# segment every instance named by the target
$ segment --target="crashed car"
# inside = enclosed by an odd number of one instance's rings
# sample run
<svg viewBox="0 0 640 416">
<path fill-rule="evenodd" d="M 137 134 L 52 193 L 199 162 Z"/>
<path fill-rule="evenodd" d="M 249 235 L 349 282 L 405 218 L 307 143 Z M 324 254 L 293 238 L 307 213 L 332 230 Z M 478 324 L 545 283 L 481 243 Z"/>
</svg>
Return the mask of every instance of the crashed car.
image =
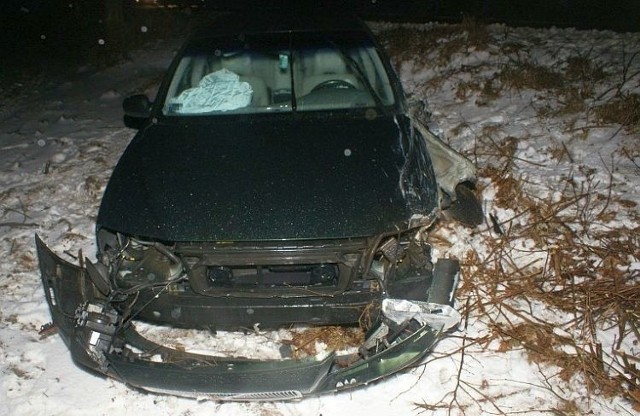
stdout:
<svg viewBox="0 0 640 416">
<path fill-rule="evenodd" d="M 97 218 L 97 261 L 83 258 L 78 266 L 59 258 L 36 236 L 43 285 L 54 323 L 78 365 L 148 391 L 219 400 L 287 400 L 366 385 L 416 363 L 428 353 L 441 334 L 456 325 L 460 318 L 452 304 L 460 267 L 454 259 L 432 259 L 428 236 L 438 218 L 448 215 L 472 226 L 482 221 L 482 210 L 474 195 L 475 169 L 471 163 L 435 137 L 420 121 L 411 117 L 397 76 L 365 25 L 351 17 L 306 16 L 277 16 L 257 19 L 229 17 L 190 36 L 174 60 L 152 104 L 146 96 L 134 95 L 124 100 L 125 121 L 140 128 L 117 164 L 105 190 Z M 298 359 L 264 360 L 190 353 L 154 343 L 136 331 L 135 321 L 185 328 L 224 329 L 302 325 L 365 325 L 365 342 L 353 353 Z"/>
</svg>

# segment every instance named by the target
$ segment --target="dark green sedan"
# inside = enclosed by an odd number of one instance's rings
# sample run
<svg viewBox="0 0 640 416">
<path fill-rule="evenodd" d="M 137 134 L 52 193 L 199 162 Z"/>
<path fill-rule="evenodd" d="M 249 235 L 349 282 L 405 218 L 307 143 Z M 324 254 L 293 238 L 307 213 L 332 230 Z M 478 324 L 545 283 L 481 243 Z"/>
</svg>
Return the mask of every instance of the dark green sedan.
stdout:
<svg viewBox="0 0 640 416">
<path fill-rule="evenodd" d="M 482 221 L 482 211 L 474 195 L 475 169 L 467 160 L 440 141 L 409 113 L 398 79 L 366 26 L 352 17 L 284 14 L 259 17 L 224 15 L 216 23 L 191 35 L 175 58 L 153 104 L 144 96 L 131 96 L 124 101 L 125 121 L 139 130 L 118 162 L 104 193 L 97 220 L 98 261 L 72 265 L 59 258 L 37 238 L 42 279 L 54 322 L 77 364 L 148 391 L 222 400 L 284 400 L 361 386 L 412 365 L 427 354 L 440 335 L 458 324 L 459 315 L 452 307 L 459 269 L 457 260 L 432 259 L 428 236 L 438 219 L 447 213 L 472 227 Z M 367 334 L 364 342 L 352 355 L 331 354 L 321 359 L 258 360 L 193 354 L 168 348 L 141 337 L 132 323 L 137 320 L 185 328 L 230 329 L 248 327 L 274 328 L 295 325 L 362 325 Z"/>
</svg>

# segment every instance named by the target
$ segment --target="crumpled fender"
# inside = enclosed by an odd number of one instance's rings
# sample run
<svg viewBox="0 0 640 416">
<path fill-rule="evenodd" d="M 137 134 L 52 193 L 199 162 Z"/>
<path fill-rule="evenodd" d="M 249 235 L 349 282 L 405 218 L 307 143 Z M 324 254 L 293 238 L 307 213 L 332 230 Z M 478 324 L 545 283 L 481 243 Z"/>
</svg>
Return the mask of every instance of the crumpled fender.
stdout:
<svg viewBox="0 0 640 416">
<path fill-rule="evenodd" d="M 445 326 L 452 326 L 459 317 L 450 307 L 440 308 L 436 305 L 420 302 L 398 301 L 387 302 L 387 310 L 393 310 L 393 322 L 418 322 L 418 327 L 405 338 L 396 340 L 380 352 L 366 356 L 340 356 L 333 353 L 321 358 L 270 360 L 241 359 L 194 354 L 167 348 L 145 339 L 130 326 L 123 325 L 122 318 L 99 294 L 83 268 L 60 259 L 36 235 L 36 244 L 45 294 L 54 323 L 71 353 L 73 360 L 80 366 L 119 380 L 129 385 L 149 391 L 214 400 L 285 400 L 323 393 L 335 392 L 364 385 L 392 374 L 414 364 L 427 354 L 437 341 Z M 441 314 L 443 310 L 454 317 L 431 319 L 430 314 Z M 368 339 L 369 345 L 377 340 Z M 447 324 L 434 324 L 440 320 Z"/>
<path fill-rule="evenodd" d="M 412 123 L 424 139 L 426 143 L 438 185 L 445 192 L 454 199 L 456 194 L 455 190 L 457 185 L 464 182 L 476 183 L 477 179 L 476 169 L 475 165 L 464 156 L 449 146 L 432 133 L 425 125 L 415 118 L 412 118 Z"/>
</svg>

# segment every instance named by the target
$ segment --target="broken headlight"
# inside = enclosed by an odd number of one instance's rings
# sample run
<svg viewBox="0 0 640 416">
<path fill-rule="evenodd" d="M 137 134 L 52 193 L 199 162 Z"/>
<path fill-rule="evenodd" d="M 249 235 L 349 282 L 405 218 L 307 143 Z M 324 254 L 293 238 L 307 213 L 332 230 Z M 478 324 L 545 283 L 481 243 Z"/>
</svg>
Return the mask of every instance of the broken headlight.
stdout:
<svg viewBox="0 0 640 416">
<path fill-rule="evenodd" d="M 88 263 L 87 269 L 92 280 L 105 296 L 112 288 L 130 289 L 137 290 L 158 285 L 163 285 L 180 278 L 184 271 L 182 260 L 174 254 L 169 247 L 160 242 L 155 241 L 151 242 L 117 233 L 113 233 L 101 228 L 98 233 L 99 262 L 95 264 Z"/>
</svg>

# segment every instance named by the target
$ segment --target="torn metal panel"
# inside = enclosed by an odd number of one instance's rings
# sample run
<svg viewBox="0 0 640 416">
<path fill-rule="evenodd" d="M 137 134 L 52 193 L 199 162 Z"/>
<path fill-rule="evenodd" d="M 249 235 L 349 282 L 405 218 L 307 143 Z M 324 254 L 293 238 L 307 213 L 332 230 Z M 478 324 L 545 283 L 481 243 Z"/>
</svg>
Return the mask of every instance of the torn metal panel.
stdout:
<svg viewBox="0 0 640 416">
<path fill-rule="evenodd" d="M 417 301 L 409 301 L 405 299 L 384 299 L 382 303 L 382 311 L 383 315 L 397 324 L 401 324 L 407 320 L 414 319 L 424 325 L 428 325 L 435 329 L 446 331 L 457 325 L 461 321 L 461 316 L 455 309 L 448 305 Z"/>
<path fill-rule="evenodd" d="M 421 122 L 414 118 L 411 122 L 423 138 L 426 144 L 438 185 L 443 190 L 451 197 L 455 198 L 456 193 L 455 189 L 458 184 L 466 182 L 475 183 L 477 179 L 476 172 L 476 167 L 465 157 L 450 147 L 436 136 Z"/>
<path fill-rule="evenodd" d="M 423 215 L 433 212 L 438 205 L 433 203 L 438 200 L 438 186 L 432 165 L 431 156 L 428 151 L 425 142 L 411 124 L 410 119 L 404 116 L 398 116 L 393 119 L 398 127 L 398 136 L 399 146 L 404 162 L 399 171 L 399 188 L 413 215 Z"/>
</svg>

